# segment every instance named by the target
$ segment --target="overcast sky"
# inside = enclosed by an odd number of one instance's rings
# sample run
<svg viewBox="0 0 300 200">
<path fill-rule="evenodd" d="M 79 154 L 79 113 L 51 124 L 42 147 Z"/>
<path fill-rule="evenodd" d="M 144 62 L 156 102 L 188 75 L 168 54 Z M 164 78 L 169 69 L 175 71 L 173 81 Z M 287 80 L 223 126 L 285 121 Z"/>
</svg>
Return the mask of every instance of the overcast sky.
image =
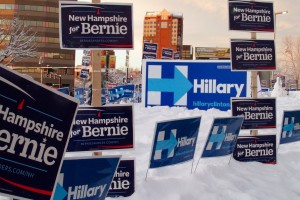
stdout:
<svg viewBox="0 0 300 200">
<path fill-rule="evenodd" d="M 140 68 L 141 65 L 142 55 L 143 20 L 147 11 L 162 11 L 164 8 L 171 12 L 178 13 L 182 13 L 184 19 L 183 24 L 183 45 L 191 45 L 194 47 L 230 47 L 230 39 L 250 39 L 250 32 L 234 31 L 229 31 L 228 16 L 228 0 L 106 0 L 102 0 L 103 3 L 133 3 L 134 50 L 130 50 L 130 68 Z M 261 0 L 258 2 L 273 2 L 275 12 L 288 11 L 288 14 L 284 15 L 277 15 L 276 26 L 276 43 L 278 46 L 282 42 L 282 38 L 287 36 L 300 37 L 300 15 L 299 11 L 300 5 L 300 0 L 276 0 L 272 1 L 266 0 Z M 116 65 L 119 68 L 125 65 L 125 50 L 116 51 L 117 58 Z M 257 33 L 257 39 L 273 39 L 274 35 L 273 33 Z M 81 50 L 77 54 L 76 65 L 81 64 Z M 91 0 L 79 0 L 82 1 L 86 1 L 91 2 Z"/>
</svg>

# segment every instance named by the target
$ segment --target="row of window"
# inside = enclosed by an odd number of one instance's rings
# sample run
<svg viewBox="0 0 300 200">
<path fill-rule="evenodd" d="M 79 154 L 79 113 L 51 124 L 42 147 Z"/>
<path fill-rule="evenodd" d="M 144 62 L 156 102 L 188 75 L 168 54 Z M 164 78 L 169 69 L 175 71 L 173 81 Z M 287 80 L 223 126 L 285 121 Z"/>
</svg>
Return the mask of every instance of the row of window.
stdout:
<svg viewBox="0 0 300 200">
<path fill-rule="evenodd" d="M 73 60 L 75 59 L 75 55 L 73 54 L 66 54 L 54 53 L 42 52 L 38 52 L 38 56 L 39 55 L 44 58 L 56 59 L 60 59 Z"/>
<path fill-rule="evenodd" d="M 60 43 L 59 38 L 47 37 L 35 37 L 36 41 L 36 42 L 43 43 L 53 43 L 58 44 Z M 10 40 L 10 36 L 2 35 L 0 36 L 0 40 L 4 40 L 3 39 L 7 41 Z M 29 37 L 27 36 L 24 36 L 24 38 L 28 37 L 29 40 Z"/>
<path fill-rule="evenodd" d="M 18 20 L 21 23 L 19 24 L 23 24 L 30 27 L 39 27 L 52 28 L 59 29 L 59 23 L 51 22 L 40 21 L 24 20 L 20 20 L 22 19 Z M 3 20 L 0 19 L 0 24 L 5 24 L 3 23 L 7 24 L 10 23 L 10 20 L 5 19 Z"/>
<path fill-rule="evenodd" d="M 55 13 L 59 13 L 59 8 L 55 7 L 43 6 L 25 5 L 9 4 L 0 4 L 0 10 L 17 10 L 30 11 L 47 12 Z"/>
</svg>

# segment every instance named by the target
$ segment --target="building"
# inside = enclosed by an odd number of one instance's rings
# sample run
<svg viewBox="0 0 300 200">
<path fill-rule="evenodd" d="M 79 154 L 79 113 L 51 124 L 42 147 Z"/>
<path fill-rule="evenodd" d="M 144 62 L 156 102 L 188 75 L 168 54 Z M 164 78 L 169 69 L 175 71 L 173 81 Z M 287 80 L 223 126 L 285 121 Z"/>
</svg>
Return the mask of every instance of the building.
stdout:
<svg viewBox="0 0 300 200">
<path fill-rule="evenodd" d="M 193 55 L 194 57 L 193 50 L 193 46 L 189 45 L 183 45 L 181 56 L 181 59 L 184 60 L 193 60 Z"/>
<path fill-rule="evenodd" d="M 1 0 L 0 5 L 0 18 L 10 19 L 17 17 L 25 24 L 30 27 L 36 32 L 37 56 L 34 58 L 25 58 L 12 64 L 11 67 L 19 72 L 30 75 L 32 77 L 36 80 L 45 84 L 57 87 L 69 86 L 69 87 L 73 88 L 74 82 L 75 50 L 68 50 L 60 49 L 59 38 L 59 0 Z M 48 76 L 49 72 L 52 72 L 52 77 Z"/>
<path fill-rule="evenodd" d="M 195 47 L 195 59 L 198 60 L 204 59 L 205 60 L 230 60 L 230 48 L 208 47 Z"/>
<path fill-rule="evenodd" d="M 146 42 L 157 43 L 158 45 L 157 53 L 157 57 L 159 60 L 162 56 L 162 48 L 172 49 L 174 53 L 175 52 L 182 52 L 183 40 L 183 13 L 171 13 L 165 9 L 160 12 L 147 12 L 144 19 L 144 26 L 143 41 Z"/>
</svg>

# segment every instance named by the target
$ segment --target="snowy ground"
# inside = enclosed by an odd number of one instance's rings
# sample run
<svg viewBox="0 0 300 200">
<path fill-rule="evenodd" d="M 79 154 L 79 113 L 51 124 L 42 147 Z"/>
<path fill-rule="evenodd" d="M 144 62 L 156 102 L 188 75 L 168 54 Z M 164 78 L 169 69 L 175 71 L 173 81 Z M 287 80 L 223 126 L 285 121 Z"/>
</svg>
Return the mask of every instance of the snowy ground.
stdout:
<svg viewBox="0 0 300 200">
<path fill-rule="evenodd" d="M 197 116 L 202 117 L 195 156 L 195 161 L 193 167 L 193 171 L 202 152 L 212 122 L 215 117 L 224 117 L 231 116 L 231 112 L 224 112 L 213 109 L 207 111 L 203 111 L 196 109 L 192 110 L 176 107 L 171 108 L 167 107 L 150 107 L 146 108 L 139 104 L 134 104 L 135 126 L 135 150 L 117 152 L 114 154 L 122 154 L 124 158 L 135 158 L 136 162 L 136 191 L 134 195 L 128 198 L 118 198 L 118 200 L 180 200 L 288 200 L 293 200 L 300 199 L 300 142 L 292 143 L 279 146 L 278 153 L 278 164 L 275 165 L 263 164 L 255 162 L 242 163 L 230 158 L 230 156 L 219 158 L 200 159 L 199 164 L 195 173 L 191 174 L 192 162 L 156 169 L 149 170 L 147 181 L 144 181 L 148 167 L 154 130 L 156 122 L 160 121 Z M 300 110 L 300 95 L 296 92 L 291 92 L 289 96 L 283 97 L 277 97 L 277 129 L 263 131 L 259 131 L 259 134 L 276 134 L 279 141 L 283 110 Z M 104 152 L 104 155 L 112 154 L 112 152 Z M 0 200 L 5 200 L 8 198 L 0 197 Z M 248 132 L 243 132 L 240 134 L 248 134 Z"/>
</svg>

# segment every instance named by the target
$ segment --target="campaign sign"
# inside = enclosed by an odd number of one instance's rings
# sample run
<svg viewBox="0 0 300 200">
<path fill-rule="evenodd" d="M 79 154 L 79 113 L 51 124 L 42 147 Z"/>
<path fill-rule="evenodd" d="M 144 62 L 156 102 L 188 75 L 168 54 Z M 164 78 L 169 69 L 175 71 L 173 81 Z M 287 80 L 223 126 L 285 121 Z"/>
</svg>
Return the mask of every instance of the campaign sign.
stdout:
<svg viewBox="0 0 300 200">
<path fill-rule="evenodd" d="M 75 87 L 74 90 L 74 98 L 78 99 L 80 101 L 80 105 L 84 104 L 84 88 L 82 87 Z"/>
<path fill-rule="evenodd" d="M 225 111 L 230 110 L 230 101 L 231 97 L 244 97 L 249 96 L 250 88 L 250 78 L 247 74 L 247 72 L 232 72 L 230 68 L 230 61 L 207 61 L 200 60 L 194 61 L 174 60 L 170 61 L 158 60 L 144 60 L 143 65 L 143 91 L 143 98 L 142 102 L 147 106 L 184 106 L 189 109 L 193 109 L 197 108 L 203 110 L 207 110 L 213 108 Z"/>
<path fill-rule="evenodd" d="M 174 60 L 179 60 L 180 58 L 180 52 L 174 52 Z"/>
<path fill-rule="evenodd" d="M 156 59 L 157 58 L 156 54 L 148 53 L 143 53 L 143 59 Z"/>
<path fill-rule="evenodd" d="M 144 42 L 144 45 L 143 52 L 156 54 L 157 53 L 158 45 L 159 44 L 155 43 Z"/>
<path fill-rule="evenodd" d="M 91 50 L 85 49 L 83 51 L 83 55 L 87 56 L 91 56 Z"/>
<path fill-rule="evenodd" d="M 111 102 L 115 102 L 122 99 L 123 98 L 133 98 L 134 94 L 134 85 L 133 84 L 129 85 L 117 86 L 110 89 L 108 89 L 108 101 Z"/>
<path fill-rule="evenodd" d="M 133 160 L 121 160 L 119 164 L 118 168 L 115 174 L 109 190 L 107 196 L 108 197 L 120 197 L 120 196 L 124 197 L 128 197 L 132 195 L 135 191 L 135 161 Z"/>
<path fill-rule="evenodd" d="M 94 4 L 83 2 L 76 2 L 60 1 L 60 19 L 60 44 L 62 49 L 133 49 L 132 4 L 112 4 L 106 3 Z"/>
<path fill-rule="evenodd" d="M 70 91 L 69 87 L 64 87 L 62 88 L 58 88 L 57 90 L 65 94 L 70 95 Z"/>
<path fill-rule="evenodd" d="M 19 199 L 31 199 L 50 200 L 54 189 L 56 179 L 60 169 L 65 150 L 69 140 L 69 135 L 73 119 L 77 111 L 78 103 L 71 97 L 53 89 L 51 89 L 33 80 L 15 72 L 0 64 L 0 186 L 0 194 L 7 196 L 15 197 Z"/>
<path fill-rule="evenodd" d="M 297 110 L 293 111 L 284 111 L 281 132 L 280 144 L 284 144 L 287 143 L 300 141 L 300 110 Z"/>
<path fill-rule="evenodd" d="M 83 56 L 82 59 L 82 66 L 89 66 L 91 63 L 91 56 Z"/>
<path fill-rule="evenodd" d="M 67 150 L 69 152 L 84 151 L 88 151 L 124 149 L 132 149 L 134 145 L 133 113 L 132 105 L 127 105 L 123 106 L 116 106 L 88 107 L 83 107 L 79 108 L 75 119 L 73 123 L 72 133 Z"/>
<path fill-rule="evenodd" d="M 274 32 L 274 19 L 273 2 L 262 2 L 242 0 L 229 0 L 229 30 L 233 30 L 261 32 Z"/>
<path fill-rule="evenodd" d="M 79 77 L 83 79 L 88 79 L 89 77 L 89 69 L 82 68 L 80 72 L 80 73 Z"/>
<path fill-rule="evenodd" d="M 165 59 L 173 59 L 173 50 L 172 49 L 162 48 L 162 58 Z"/>
<path fill-rule="evenodd" d="M 120 160 L 120 156 L 108 157 L 89 157 L 68 157 L 64 159 L 62 167 L 59 175 L 58 182 L 57 186 L 55 191 L 54 200 L 68 200 L 72 199 L 99 200 L 104 200 L 106 197 L 113 179 L 116 170 L 118 166 Z"/>
<path fill-rule="evenodd" d="M 257 99 L 251 98 L 232 98 L 231 105 L 232 103 L 232 116 L 242 116 L 244 117 L 244 121 L 241 129 L 265 129 L 276 128 L 276 99 L 274 98 L 255 98 Z"/>
<path fill-rule="evenodd" d="M 194 118 L 190 118 L 161 122 L 157 123 L 156 126 L 154 138 L 152 151 L 150 159 L 150 164 L 149 168 L 157 168 L 176 164 L 188 161 L 193 159 L 197 140 L 201 119 L 201 117 L 196 117 Z"/>
<path fill-rule="evenodd" d="M 202 155 L 202 157 L 210 157 L 225 156 L 230 154 L 233 152 L 236 142 L 238 136 L 240 131 L 241 126 L 243 122 L 243 118 L 241 117 L 231 117 L 227 118 L 218 118 L 214 119 L 214 121 L 210 130 Z"/>
<path fill-rule="evenodd" d="M 276 66 L 275 49 L 274 40 L 245 40 L 231 39 L 231 66 L 232 70 L 241 70 L 245 71 L 250 70 L 276 70 Z"/>
<path fill-rule="evenodd" d="M 238 161 L 245 162 L 251 161 L 255 161 L 265 163 L 276 164 L 276 135 L 261 135 L 259 136 L 243 136 L 238 137 L 235 149 L 233 154 L 233 158 Z"/>
</svg>

